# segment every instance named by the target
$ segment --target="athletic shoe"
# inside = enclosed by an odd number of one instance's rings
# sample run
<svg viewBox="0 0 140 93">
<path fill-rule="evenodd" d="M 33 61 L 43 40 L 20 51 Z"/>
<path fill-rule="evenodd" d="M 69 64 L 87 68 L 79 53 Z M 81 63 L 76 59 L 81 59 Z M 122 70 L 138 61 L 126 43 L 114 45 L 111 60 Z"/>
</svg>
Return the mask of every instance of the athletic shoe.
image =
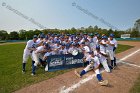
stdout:
<svg viewBox="0 0 140 93">
<path fill-rule="evenodd" d="M 108 84 L 108 80 L 105 80 L 98 83 L 102 86 L 107 86 Z"/>
<path fill-rule="evenodd" d="M 33 73 L 30 75 L 35 76 L 35 74 Z"/>
<path fill-rule="evenodd" d="M 25 72 L 26 71 L 22 70 L 22 73 L 25 74 Z"/>
<path fill-rule="evenodd" d="M 79 77 L 80 78 L 81 78 L 80 74 L 75 70 L 75 75 Z"/>
</svg>

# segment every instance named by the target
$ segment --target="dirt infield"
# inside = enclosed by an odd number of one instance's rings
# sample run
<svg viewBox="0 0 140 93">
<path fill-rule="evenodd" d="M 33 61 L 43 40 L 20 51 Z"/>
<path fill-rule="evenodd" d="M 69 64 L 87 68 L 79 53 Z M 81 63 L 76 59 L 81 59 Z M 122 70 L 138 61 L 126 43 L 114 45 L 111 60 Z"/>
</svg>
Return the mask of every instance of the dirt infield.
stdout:
<svg viewBox="0 0 140 93">
<path fill-rule="evenodd" d="M 135 46 L 135 47 L 124 52 L 116 55 L 118 59 L 126 59 L 122 61 L 130 64 L 131 65 L 123 63 L 118 63 L 118 68 L 114 70 L 113 71 L 112 73 L 108 73 L 104 72 L 102 74 L 104 79 L 105 79 L 109 80 L 109 84 L 107 87 L 103 86 L 100 86 L 97 81 L 95 76 L 93 74 L 95 73 L 91 72 L 87 73 L 83 78 L 79 78 L 75 76 L 74 71 L 71 71 L 64 74 L 39 83 L 24 88 L 14 92 L 17 93 L 69 93 L 67 92 L 72 93 L 129 93 L 130 88 L 134 85 L 134 82 L 137 78 L 140 72 L 140 56 L 139 58 L 140 53 L 139 48 L 140 50 L 140 42 L 135 42 L 119 41 L 119 44 L 124 44 L 128 45 Z M 92 77 L 92 79 L 89 78 Z"/>
</svg>

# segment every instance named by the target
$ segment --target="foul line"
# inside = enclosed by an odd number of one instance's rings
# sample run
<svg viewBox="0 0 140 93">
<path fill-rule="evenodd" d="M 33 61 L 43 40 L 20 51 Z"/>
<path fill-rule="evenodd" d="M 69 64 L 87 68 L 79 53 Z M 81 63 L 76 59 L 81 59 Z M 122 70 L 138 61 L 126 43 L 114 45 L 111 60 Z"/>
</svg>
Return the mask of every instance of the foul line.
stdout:
<svg viewBox="0 0 140 93">
<path fill-rule="evenodd" d="M 83 84 L 94 78 L 96 75 L 97 74 L 92 74 L 94 75 L 91 75 L 84 79 L 79 81 L 79 82 L 66 89 L 65 90 L 65 86 L 62 87 L 60 93 L 69 93 L 69 92 L 74 90 L 75 89 L 79 87 Z M 137 65 L 124 62 L 123 61 L 132 56 L 138 52 L 140 51 L 140 49 L 139 49 L 134 52 L 122 58 L 118 61 L 116 62 L 119 63 L 123 63 L 131 66 L 138 67 L 140 68 L 140 66 Z M 105 72 L 103 71 L 105 70 L 101 71 L 101 73 Z"/>
</svg>

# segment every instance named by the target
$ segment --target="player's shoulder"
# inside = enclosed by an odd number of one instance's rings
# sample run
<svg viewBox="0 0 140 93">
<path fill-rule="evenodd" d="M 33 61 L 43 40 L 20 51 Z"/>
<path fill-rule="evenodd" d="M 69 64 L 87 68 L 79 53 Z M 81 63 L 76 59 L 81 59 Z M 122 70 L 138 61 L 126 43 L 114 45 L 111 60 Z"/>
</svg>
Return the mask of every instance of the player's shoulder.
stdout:
<svg viewBox="0 0 140 93">
<path fill-rule="evenodd" d="M 95 55 L 93 59 L 95 60 L 93 61 L 95 61 L 99 60 L 98 59 L 97 55 L 96 57 Z"/>
<path fill-rule="evenodd" d="M 105 51 L 100 51 L 101 53 L 106 54 Z"/>
<path fill-rule="evenodd" d="M 34 43 L 34 41 L 32 40 L 30 40 L 26 42 L 28 43 L 26 44 L 30 43 Z"/>
</svg>

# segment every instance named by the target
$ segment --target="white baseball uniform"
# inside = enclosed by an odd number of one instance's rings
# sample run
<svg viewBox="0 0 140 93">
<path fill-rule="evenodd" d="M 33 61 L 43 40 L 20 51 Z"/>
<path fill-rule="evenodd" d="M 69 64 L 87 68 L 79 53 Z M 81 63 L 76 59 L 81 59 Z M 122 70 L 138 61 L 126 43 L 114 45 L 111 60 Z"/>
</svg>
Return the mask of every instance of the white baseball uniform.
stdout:
<svg viewBox="0 0 140 93">
<path fill-rule="evenodd" d="M 106 72 L 110 72 L 110 69 L 107 62 L 107 58 L 101 54 L 99 53 L 95 50 L 94 52 L 94 56 L 95 54 L 99 59 L 100 62 L 103 66 Z M 100 51 L 101 53 L 106 54 L 104 51 Z"/>
<path fill-rule="evenodd" d="M 32 55 L 31 50 L 27 49 L 30 48 L 36 47 L 36 43 L 32 40 L 29 40 L 26 45 L 25 50 L 24 48 L 23 59 L 23 63 L 26 63 L 30 55 L 31 59 L 32 57 Z"/>
</svg>

